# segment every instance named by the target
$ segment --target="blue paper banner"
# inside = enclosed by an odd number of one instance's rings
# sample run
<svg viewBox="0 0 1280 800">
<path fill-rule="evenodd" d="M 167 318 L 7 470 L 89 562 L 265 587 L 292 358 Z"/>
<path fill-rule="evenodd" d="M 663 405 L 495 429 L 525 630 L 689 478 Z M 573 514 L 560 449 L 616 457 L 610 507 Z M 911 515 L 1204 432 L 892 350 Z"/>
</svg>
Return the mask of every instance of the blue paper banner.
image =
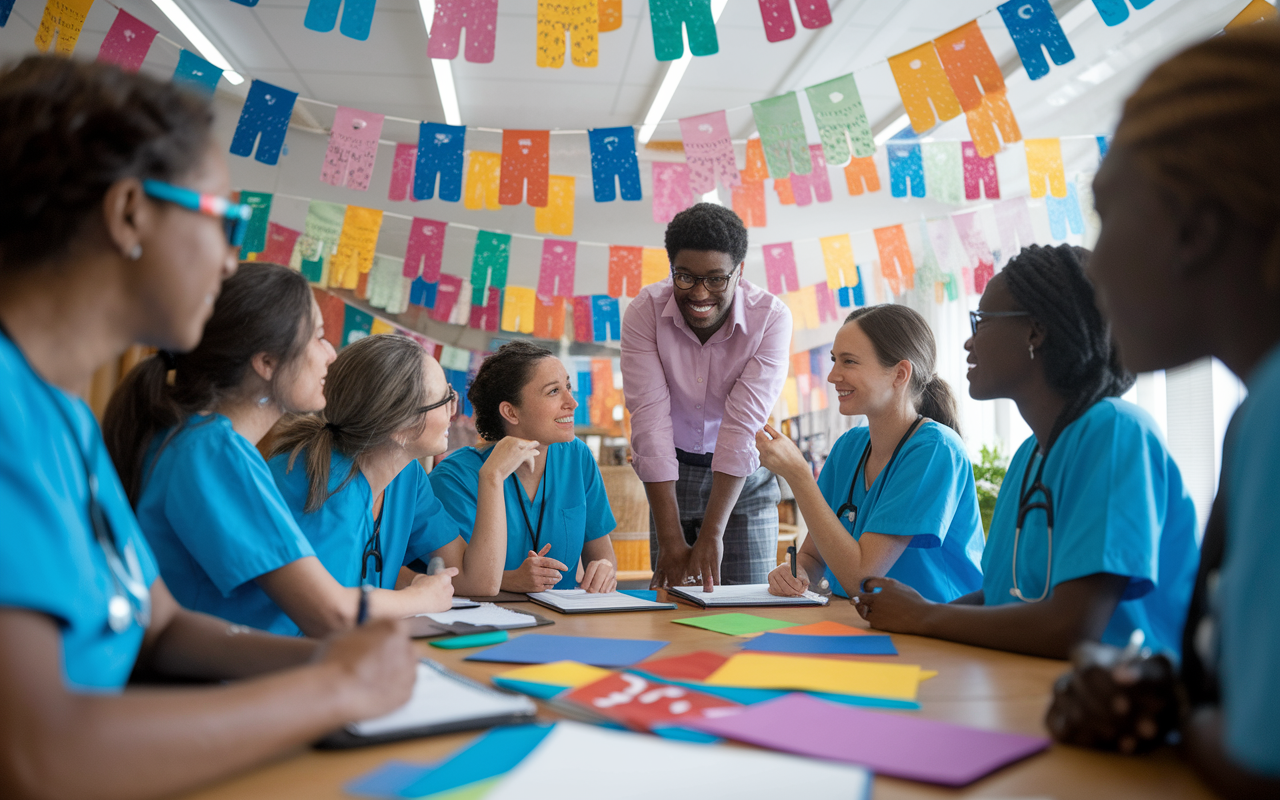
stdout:
<svg viewBox="0 0 1280 800">
<path fill-rule="evenodd" d="M 887 153 L 892 196 L 900 198 L 907 196 L 909 190 L 911 196 L 921 198 L 925 196 L 926 191 L 923 156 L 921 144 L 914 138 L 914 134 L 909 127 L 890 139 L 887 145 Z"/>
<path fill-rule="evenodd" d="M 179 60 L 172 79 L 173 84 L 186 86 L 200 93 L 212 96 L 216 89 L 217 84 L 224 71 L 190 51 L 183 49 L 180 53 Z"/>
<path fill-rule="evenodd" d="M 634 129 L 629 126 L 594 129 L 588 131 L 590 147 L 594 196 L 596 202 L 609 202 L 615 199 L 615 177 L 623 200 L 637 201 L 643 198 L 636 150 Z"/>
<path fill-rule="evenodd" d="M 363 41 L 368 40 L 375 6 L 375 0 L 310 0 L 304 20 L 304 26 L 312 31 L 327 32 L 333 30 L 341 7 L 342 13 L 340 32 L 347 37 Z"/>
<path fill-rule="evenodd" d="M 434 307 L 436 298 L 438 283 L 434 282 L 429 282 L 420 277 L 414 279 L 410 286 L 410 303 L 425 308 L 430 309 Z"/>
<path fill-rule="evenodd" d="M 620 316 L 619 299 L 607 295 L 592 295 L 592 304 L 593 337 L 595 341 L 616 341 L 620 339 Z"/>
<path fill-rule="evenodd" d="M 1049 73 L 1049 66 L 1041 47 L 1046 49 L 1056 65 L 1062 66 L 1075 58 L 1074 52 L 1048 0 L 1010 0 L 997 8 L 1016 47 L 1028 76 L 1032 80 L 1036 80 Z"/>
<path fill-rule="evenodd" d="M 1084 222 L 1076 187 L 1074 183 L 1068 183 L 1066 197 L 1058 198 L 1048 195 L 1045 199 L 1052 237 L 1056 240 L 1064 240 L 1067 236 L 1068 226 L 1071 233 L 1078 235 L 1084 233 Z"/>
<path fill-rule="evenodd" d="M 257 145 L 256 160 L 271 165 L 277 164 L 287 131 L 288 124 L 298 93 L 255 79 L 252 84 L 231 143 L 230 152 L 235 155 L 246 157 L 254 154 L 255 142 Z"/>
<path fill-rule="evenodd" d="M 435 193 L 436 177 L 439 174 L 439 199 L 450 202 L 458 202 L 461 198 L 466 126 L 454 126 L 431 122 L 422 122 L 420 126 L 419 140 L 414 174 L 413 195 L 415 200 L 432 199 Z"/>
</svg>

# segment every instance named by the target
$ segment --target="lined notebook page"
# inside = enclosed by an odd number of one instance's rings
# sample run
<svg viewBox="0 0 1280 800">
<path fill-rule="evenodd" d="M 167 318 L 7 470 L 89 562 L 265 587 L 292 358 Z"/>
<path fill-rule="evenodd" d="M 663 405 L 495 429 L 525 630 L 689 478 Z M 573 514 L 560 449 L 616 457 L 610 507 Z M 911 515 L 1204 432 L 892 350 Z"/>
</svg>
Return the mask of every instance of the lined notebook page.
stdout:
<svg viewBox="0 0 1280 800">
<path fill-rule="evenodd" d="M 529 594 L 530 598 L 541 600 L 560 609 L 569 610 L 614 610 L 660 608 L 668 608 L 671 604 L 662 604 L 618 592 L 600 593 L 589 593 L 582 589 L 569 589 L 565 590 L 551 590 Z"/>
<path fill-rule="evenodd" d="M 715 586 L 713 593 L 705 593 L 701 587 L 679 587 L 668 590 L 680 595 L 706 603 L 708 606 L 749 603 L 755 605 L 783 605 L 809 604 L 815 602 L 825 605 L 828 599 L 807 590 L 801 597 L 785 597 L 769 594 L 768 584 L 743 585 Z"/>
</svg>

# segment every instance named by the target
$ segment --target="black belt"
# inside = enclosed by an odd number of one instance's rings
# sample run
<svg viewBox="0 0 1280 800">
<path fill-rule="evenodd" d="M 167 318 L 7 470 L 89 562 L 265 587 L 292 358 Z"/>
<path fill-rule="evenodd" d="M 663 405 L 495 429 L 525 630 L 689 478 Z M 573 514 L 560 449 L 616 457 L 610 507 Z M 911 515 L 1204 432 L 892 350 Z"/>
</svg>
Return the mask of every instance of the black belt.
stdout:
<svg viewBox="0 0 1280 800">
<path fill-rule="evenodd" d="M 708 468 L 712 466 L 714 452 L 704 453 L 692 453 L 676 448 L 675 450 L 677 461 L 687 465 Z"/>
</svg>

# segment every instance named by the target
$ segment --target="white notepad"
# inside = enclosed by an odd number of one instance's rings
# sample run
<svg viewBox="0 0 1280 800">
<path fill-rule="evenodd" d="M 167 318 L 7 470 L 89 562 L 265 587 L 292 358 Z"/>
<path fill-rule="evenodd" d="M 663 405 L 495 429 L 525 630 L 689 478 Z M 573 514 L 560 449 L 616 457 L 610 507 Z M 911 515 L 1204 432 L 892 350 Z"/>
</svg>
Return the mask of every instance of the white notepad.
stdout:
<svg viewBox="0 0 1280 800">
<path fill-rule="evenodd" d="M 705 593 L 701 587 L 671 587 L 669 592 L 685 598 L 704 607 L 826 605 L 829 598 L 807 591 L 799 597 L 787 597 L 770 594 L 768 590 L 768 584 L 715 586 L 713 593 Z"/>
<path fill-rule="evenodd" d="M 473 720 L 488 720 L 517 716 L 531 716 L 536 713 L 536 706 L 528 697 L 498 692 L 450 672 L 435 662 L 424 660 L 418 664 L 417 677 L 411 698 L 405 705 L 387 715 L 346 726 L 348 731 L 360 737 L 377 737 L 404 731 L 419 731 L 429 734 L 433 729 L 450 730 L 458 724 Z"/>
<path fill-rule="evenodd" d="M 502 629 L 511 629 L 537 626 L 537 619 L 530 615 L 517 612 L 489 603 L 482 603 L 472 607 L 456 608 L 450 611 L 424 614 L 418 616 L 424 616 L 438 623 L 449 625 L 457 623 L 464 623 L 476 626 L 486 626 Z"/>
<path fill-rule="evenodd" d="M 615 591 L 607 593 L 589 593 L 582 589 L 569 589 L 565 590 L 550 590 L 529 594 L 529 598 L 538 603 L 563 613 L 589 613 L 675 609 L 675 604 L 656 602 Z"/>
<path fill-rule="evenodd" d="M 562 720 L 539 745 L 486 796 L 486 800 L 528 800 L 540 788 L 553 787 L 556 800 L 597 800 L 601 797 L 647 800 L 667 796 L 686 796 L 709 800 L 793 796 L 801 785 L 806 796 L 860 800 L 870 797 L 871 774 L 862 767 L 797 757 L 755 749 L 678 742 L 647 735 L 615 731 Z"/>
<path fill-rule="evenodd" d="M 481 604 L 466 598 L 452 597 L 451 607 L 454 609 L 474 608 Z"/>
</svg>

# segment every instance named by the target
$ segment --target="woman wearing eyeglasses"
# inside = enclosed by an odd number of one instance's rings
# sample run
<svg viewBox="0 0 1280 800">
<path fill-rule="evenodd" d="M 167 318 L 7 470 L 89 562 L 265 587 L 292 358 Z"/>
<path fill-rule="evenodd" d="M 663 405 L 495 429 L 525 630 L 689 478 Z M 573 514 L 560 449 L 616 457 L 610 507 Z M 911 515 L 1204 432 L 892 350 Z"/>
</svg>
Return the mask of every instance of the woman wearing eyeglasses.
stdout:
<svg viewBox="0 0 1280 800">
<path fill-rule="evenodd" d="M 1016 451 L 1001 487 L 984 552 L 982 588 L 949 604 L 932 604 L 904 584 L 887 579 L 869 579 L 855 601 L 872 627 L 893 632 L 912 633 L 1054 658 L 1066 658 L 1078 641 L 1093 640 L 1125 645 L 1137 629 L 1151 649 L 1177 652 L 1198 557 L 1195 509 L 1155 422 L 1143 410 L 1118 398 L 1134 381 L 1119 365 L 1110 335 L 1083 270 L 1088 250 L 1063 245 L 1025 248 L 988 285 L 971 320 L 973 334 L 968 341 L 970 395 L 979 400 L 1011 398 L 1034 433 Z"/>
<path fill-rule="evenodd" d="M 184 609 L 173 598 L 138 525 L 89 407 L 74 395 L 90 383 L 95 370 L 138 341 L 177 352 L 195 348 L 225 278 L 236 270 L 234 233 L 210 201 L 195 208 L 154 194 L 145 182 L 156 181 L 233 209 L 223 147 L 211 139 L 212 112 L 205 102 L 171 85 L 106 65 L 43 55 L 0 69 L 0 503 L 0 791 L 5 798 L 166 798 L 292 751 L 347 723 L 386 714 L 410 698 L 417 661 L 402 625 L 378 622 L 323 642 L 270 636 Z M 145 686 L 153 678 L 219 682 L 211 686 Z"/>
<path fill-rule="evenodd" d="M 459 449 L 439 464 L 429 475 L 436 494 L 457 523 L 464 537 L 478 538 L 481 515 L 495 510 L 506 517 L 505 561 L 500 588 L 518 593 L 579 587 L 590 592 L 608 592 L 616 588 L 616 558 L 608 535 L 616 526 L 598 466 L 588 447 L 574 435 L 574 412 L 577 406 L 565 366 L 549 351 L 526 341 L 507 342 L 484 361 L 468 391 L 477 431 L 486 444 Z M 483 495 L 488 464 L 503 457 L 502 444 L 513 437 L 537 444 L 532 456 L 501 481 L 501 502 L 486 510 Z M 468 534 L 475 522 L 477 534 Z"/>
<path fill-rule="evenodd" d="M 456 594 L 490 596 L 499 592 L 508 535 L 500 505 L 502 481 L 519 466 L 536 458 L 538 443 L 508 436 L 499 443 L 481 471 L 478 510 L 469 544 L 437 498 L 420 460 L 446 451 L 450 421 L 457 408 L 457 397 L 438 363 L 410 338 L 386 334 L 368 337 L 346 347 L 329 369 L 324 388 L 326 406 L 317 414 L 293 419 L 276 438 L 269 465 L 286 503 L 328 572 L 343 586 L 395 589 L 401 566 L 440 557 Z M 450 597 L 439 590 L 449 583 L 438 576 L 417 575 L 409 588 L 397 594 L 374 595 L 371 610 L 382 597 L 396 600 L 424 587 L 423 596 L 438 597 L 441 605 L 418 612 L 447 610 Z"/>
</svg>

